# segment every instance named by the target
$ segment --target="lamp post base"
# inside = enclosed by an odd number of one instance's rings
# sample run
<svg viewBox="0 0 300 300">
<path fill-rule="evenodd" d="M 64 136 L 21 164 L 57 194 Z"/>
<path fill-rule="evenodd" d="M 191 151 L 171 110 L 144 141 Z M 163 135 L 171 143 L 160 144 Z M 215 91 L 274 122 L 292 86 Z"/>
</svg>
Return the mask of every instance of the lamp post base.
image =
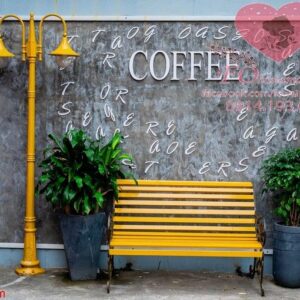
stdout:
<svg viewBox="0 0 300 300">
<path fill-rule="evenodd" d="M 45 273 L 45 269 L 41 268 L 38 264 L 37 266 L 24 267 L 22 266 L 18 268 L 15 269 L 16 274 L 20 275 L 21 276 L 28 276 L 37 275 Z"/>
</svg>

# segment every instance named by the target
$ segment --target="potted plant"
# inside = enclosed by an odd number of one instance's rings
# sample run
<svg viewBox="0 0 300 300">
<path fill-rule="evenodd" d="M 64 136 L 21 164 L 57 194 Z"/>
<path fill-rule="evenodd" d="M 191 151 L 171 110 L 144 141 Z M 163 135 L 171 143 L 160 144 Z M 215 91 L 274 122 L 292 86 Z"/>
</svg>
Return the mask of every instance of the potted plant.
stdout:
<svg viewBox="0 0 300 300">
<path fill-rule="evenodd" d="M 37 185 L 37 193 L 45 195 L 46 200 L 50 202 L 55 210 L 59 212 L 60 224 L 71 280 L 95 279 L 97 275 L 101 242 L 103 238 L 107 224 L 107 214 L 111 208 L 113 200 L 118 198 L 117 178 L 123 178 L 132 177 L 131 172 L 126 173 L 123 169 L 128 168 L 121 163 L 124 159 L 132 161 L 132 157 L 123 151 L 121 144 L 122 137 L 119 133 L 115 133 L 108 143 L 104 144 L 103 138 L 99 140 L 94 140 L 81 130 L 73 129 L 59 138 L 52 134 L 48 135 L 54 144 L 44 150 L 44 158 L 40 165 L 42 172 Z"/>
<path fill-rule="evenodd" d="M 263 173 L 262 177 L 267 191 L 273 192 L 273 198 L 275 205 L 275 213 L 282 219 L 282 223 L 274 223 L 274 230 L 273 274 L 275 282 L 280 285 L 293 288 L 300 287 L 300 147 L 293 149 L 285 149 L 276 154 L 271 156 L 264 161 L 262 165 L 262 169 Z"/>
</svg>

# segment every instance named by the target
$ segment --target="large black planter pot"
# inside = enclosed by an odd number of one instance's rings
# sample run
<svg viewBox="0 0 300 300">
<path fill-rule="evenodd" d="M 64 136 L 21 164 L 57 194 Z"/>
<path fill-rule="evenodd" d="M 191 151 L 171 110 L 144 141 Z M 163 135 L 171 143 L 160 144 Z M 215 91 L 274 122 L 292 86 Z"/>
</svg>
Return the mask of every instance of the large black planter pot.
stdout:
<svg viewBox="0 0 300 300">
<path fill-rule="evenodd" d="M 70 276 L 72 280 L 83 280 L 96 279 L 97 275 L 97 269 L 99 268 L 100 246 L 105 232 L 107 221 L 105 213 L 99 213 L 87 216 L 73 215 L 67 215 L 63 214 L 59 216 L 61 230 L 62 232 L 65 250 Z"/>
<path fill-rule="evenodd" d="M 274 241 L 273 264 L 273 274 L 275 283 L 281 286 L 292 288 L 300 288 L 300 227 L 286 226 L 279 224 L 274 224 Z"/>
</svg>

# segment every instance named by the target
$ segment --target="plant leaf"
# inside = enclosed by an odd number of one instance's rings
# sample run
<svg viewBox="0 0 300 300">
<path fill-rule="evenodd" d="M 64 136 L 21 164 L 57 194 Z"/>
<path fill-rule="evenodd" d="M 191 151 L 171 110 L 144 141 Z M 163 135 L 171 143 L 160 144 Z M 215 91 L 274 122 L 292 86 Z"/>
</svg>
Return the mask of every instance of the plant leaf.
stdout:
<svg viewBox="0 0 300 300">
<path fill-rule="evenodd" d="M 74 177 L 77 187 L 80 188 L 84 187 L 83 186 L 83 181 L 81 177 L 77 176 Z"/>
<path fill-rule="evenodd" d="M 101 192 L 97 191 L 94 195 L 94 197 L 95 197 L 98 204 L 100 208 L 102 208 L 104 203 L 104 198 Z"/>
<path fill-rule="evenodd" d="M 62 152 L 65 152 L 65 150 L 62 143 L 61 143 L 57 137 L 53 134 L 49 134 L 48 136 L 51 140 L 55 141 L 54 142 L 59 148 Z"/>
<path fill-rule="evenodd" d="M 106 172 L 105 167 L 101 164 L 98 165 L 98 170 L 101 175 L 104 175 Z"/>
<path fill-rule="evenodd" d="M 84 195 L 83 204 L 83 210 L 84 214 L 88 215 L 90 213 L 91 209 L 91 207 L 89 201 L 89 197 L 86 195 Z"/>
</svg>

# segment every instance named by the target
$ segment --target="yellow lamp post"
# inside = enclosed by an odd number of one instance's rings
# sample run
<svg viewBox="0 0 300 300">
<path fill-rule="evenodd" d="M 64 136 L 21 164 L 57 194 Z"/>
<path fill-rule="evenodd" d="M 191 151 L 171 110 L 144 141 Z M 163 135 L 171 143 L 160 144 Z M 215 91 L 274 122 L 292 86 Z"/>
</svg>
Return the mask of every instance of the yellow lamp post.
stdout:
<svg viewBox="0 0 300 300">
<path fill-rule="evenodd" d="M 35 183 L 35 92 L 36 88 L 35 84 L 36 80 L 36 60 L 42 61 L 42 38 L 43 22 L 50 17 L 56 17 L 63 23 L 63 34 L 62 39 L 57 49 L 50 53 L 51 55 L 60 56 L 79 56 L 70 46 L 67 39 L 67 27 L 66 23 L 62 17 L 56 14 L 49 14 L 43 17 L 39 24 L 38 41 L 36 40 L 34 19 L 34 15 L 30 13 L 29 29 L 27 43 L 26 40 L 25 26 L 22 19 L 15 15 L 11 14 L 2 17 L 0 20 L 0 26 L 5 19 L 12 18 L 17 20 L 21 23 L 22 31 L 22 60 L 24 61 L 28 60 L 29 64 L 28 81 L 28 107 L 27 142 L 27 163 L 26 186 L 26 206 L 25 213 L 24 236 L 24 247 L 23 258 L 20 262 L 21 266 L 15 270 L 18 275 L 34 275 L 43 273 L 45 271 L 40 266 L 40 264 L 36 254 L 36 224 L 34 195 Z M 5 58 L 10 58 L 14 56 L 4 45 L 1 35 L 0 36 L 0 57 Z"/>
</svg>

